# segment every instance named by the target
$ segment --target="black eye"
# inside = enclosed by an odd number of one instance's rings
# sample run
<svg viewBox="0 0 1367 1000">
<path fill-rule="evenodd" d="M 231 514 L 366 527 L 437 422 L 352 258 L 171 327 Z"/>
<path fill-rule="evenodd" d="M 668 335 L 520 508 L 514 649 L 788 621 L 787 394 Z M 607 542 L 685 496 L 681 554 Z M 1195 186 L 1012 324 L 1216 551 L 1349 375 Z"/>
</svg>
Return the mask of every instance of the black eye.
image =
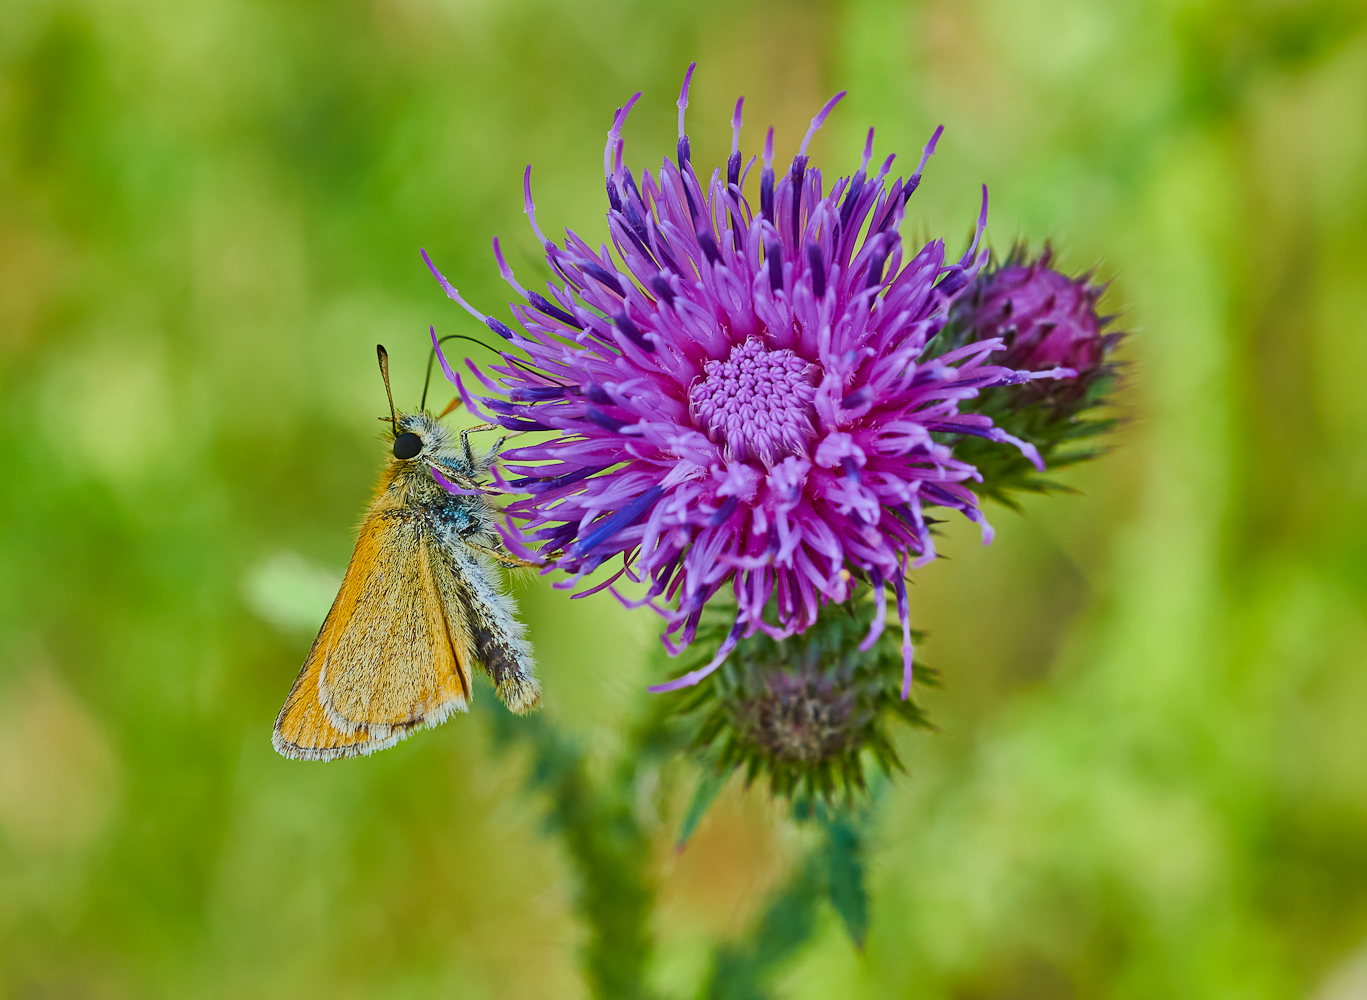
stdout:
<svg viewBox="0 0 1367 1000">
<path fill-rule="evenodd" d="M 412 459 L 420 453 L 423 447 L 423 442 L 420 436 L 411 432 L 401 433 L 393 442 L 393 453 L 395 457 L 403 460 Z"/>
</svg>

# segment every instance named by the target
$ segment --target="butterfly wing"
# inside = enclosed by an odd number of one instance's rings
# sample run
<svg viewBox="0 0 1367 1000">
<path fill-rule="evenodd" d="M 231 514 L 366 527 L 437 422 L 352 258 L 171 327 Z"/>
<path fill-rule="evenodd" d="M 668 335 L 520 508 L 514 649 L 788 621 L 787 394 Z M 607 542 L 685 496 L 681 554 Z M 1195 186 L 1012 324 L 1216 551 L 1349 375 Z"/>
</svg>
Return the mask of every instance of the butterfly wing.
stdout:
<svg viewBox="0 0 1367 1000">
<path fill-rule="evenodd" d="M 439 723 L 455 711 L 466 711 L 470 694 L 471 666 L 475 660 L 472 635 L 449 617 L 444 598 L 444 561 L 422 516 L 407 511 L 376 508 L 367 517 L 337 597 L 275 724 L 273 742 L 280 754 L 297 759 L 330 759 L 369 753 L 392 745 L 411 731 Z"/>
<path fill-rule="evenodd" d="M 488 674 L 500 699 L 515 713 L 524 714 L 538 707 L 540 702 L 540 687 L 534 676 L 534 664 L 531 648 L 524 635 L 526 629 L 515 617 L 516 607 L 512 598 L 504 592 L 486 558 L 470 546 L 455 540 L 441 548 L 441 558 L 433 561 L 440 567 L 437 577 L 452 632 L 469 636 L 475 660 Z"/>
</svg>

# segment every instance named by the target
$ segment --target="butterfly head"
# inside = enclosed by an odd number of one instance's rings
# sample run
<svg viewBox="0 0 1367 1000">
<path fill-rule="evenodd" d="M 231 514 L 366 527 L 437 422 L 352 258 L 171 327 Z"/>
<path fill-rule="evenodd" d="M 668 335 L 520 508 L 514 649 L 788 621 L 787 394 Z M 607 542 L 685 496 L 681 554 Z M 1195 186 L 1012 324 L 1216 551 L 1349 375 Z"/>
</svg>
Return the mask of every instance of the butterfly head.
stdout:
<svg viewBox="0 0 1367 1000">
<path fill-rule="evenodd" d="M 444 452 L 450 448 L 450 435 L 447 429 L 426 413 L 396 414 L 395 435 L 392 448 L 394 458 L 406 462 L 429 458 Z"/>
</svg>

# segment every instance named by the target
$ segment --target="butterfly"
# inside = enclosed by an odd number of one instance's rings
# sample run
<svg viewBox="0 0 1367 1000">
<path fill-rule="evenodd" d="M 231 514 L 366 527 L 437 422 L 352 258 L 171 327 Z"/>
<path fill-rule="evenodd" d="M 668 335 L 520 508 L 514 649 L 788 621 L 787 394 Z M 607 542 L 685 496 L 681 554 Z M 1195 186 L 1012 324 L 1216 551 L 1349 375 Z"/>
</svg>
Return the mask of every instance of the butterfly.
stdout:
<svg viewBox="0 0 1367 1000">
<path fill-rule="evenodd" d="M 539 707 L 540 694 L 531 651 L 513 601 L 500 584 L 492 565 L 534 565 L 507 553 L 494 527 L 495 512 L 481 479 L 490 470 L 499 446 L 477 456 L 469 443 L 469 432 L 494 428 L 490 424 L 460 432 L 458 446 L 450 431 L 425 411 L 399 414 L 394 408 L 385 348 L 376 346 L 390 408 L 391 450 L 336 598 L 274 725 L 273 745 L 284 757 L 322 761 L 385 750 L 415 731 L 437 725 L 470 705 L 474 667 L 484 669 L 507 708 L 522 714 Z M 436 474 L 460 492 L 458 496 L 437 481 Z"/>
</svg>

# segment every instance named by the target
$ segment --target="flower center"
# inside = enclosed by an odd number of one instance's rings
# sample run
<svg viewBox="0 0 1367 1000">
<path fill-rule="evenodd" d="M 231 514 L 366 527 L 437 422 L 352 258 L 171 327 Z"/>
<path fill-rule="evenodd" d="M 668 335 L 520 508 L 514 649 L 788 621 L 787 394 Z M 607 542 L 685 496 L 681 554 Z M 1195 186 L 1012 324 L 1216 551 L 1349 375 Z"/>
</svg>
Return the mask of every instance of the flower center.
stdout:
<svg viewBox="0 0 1367 1000">
<path fill-rule="evenodd" d="M 748 714 L 752 721 L 748 737 L 779 760 L 791 762 L 815 762 L 831 759 L 848 749 L 859 750 L 859 732 L 865 719 L 855 713 L 855 697 L 852 691 L 841 691 L 838 686 L 807 677 L 777 672 L 768 679 L 766 691 L 750 704 Z"/>
<path fill-rule="evenodd" d="M 754 338 L 734 347 L 727 361 L 706 361 L 703 377 L 689 389 L 690 412 L 697 423 L 715 443 L 722 445 L 728 459 L 757 460 L 769 467 L 787 455 L 805 453 L 814 431 L 812 422 L 813 402 L 816 390 L 812 383 L 815 367 L 788 349 L 769 350 Z"/>
</svg>

